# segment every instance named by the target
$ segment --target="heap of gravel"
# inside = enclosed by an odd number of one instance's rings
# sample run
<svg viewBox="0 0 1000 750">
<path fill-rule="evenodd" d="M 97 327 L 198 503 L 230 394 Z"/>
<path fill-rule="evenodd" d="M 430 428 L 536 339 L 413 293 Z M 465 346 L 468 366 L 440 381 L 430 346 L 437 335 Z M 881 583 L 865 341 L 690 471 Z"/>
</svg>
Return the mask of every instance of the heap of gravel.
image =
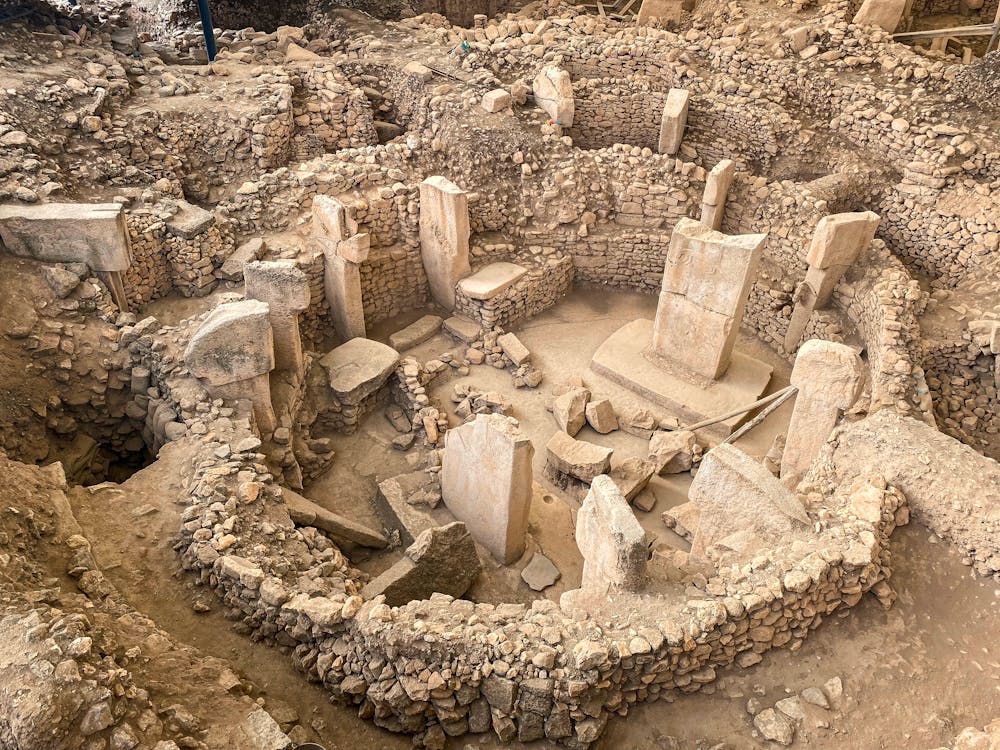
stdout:
<svg viewBox="0 0 1000 750">
<path fill-rule="evenodd" d="M 968 101 L 986 107 L 996 108 L 1000 106 L 1000 49 L 988 54 L 965 67 L 954 80 L 952 84 L 952 92 Z"/>
</svg>

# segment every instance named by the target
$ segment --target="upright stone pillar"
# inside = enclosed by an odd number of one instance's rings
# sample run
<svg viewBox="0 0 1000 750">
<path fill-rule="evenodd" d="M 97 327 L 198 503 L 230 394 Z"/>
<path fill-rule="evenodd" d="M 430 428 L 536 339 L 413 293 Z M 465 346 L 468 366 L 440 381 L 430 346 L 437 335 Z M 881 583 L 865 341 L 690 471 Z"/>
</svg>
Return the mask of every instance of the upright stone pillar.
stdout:
<svg viewBox="0 0 1000 750">
<path fill-rule="evenodd" d="M 796 487 L 829 437 L 843 411 L 851 407 L 860 395 L 864 380 L 864 368 L 860 357 L 850 346 L 829 341 L 815 339 L 805 342 L 799 349 L 790 378 L 790 383 L 798 388 L 781 464 L 780 478 L 789 487 Z"/>
<path fill-rule="evenodd" d="M 800 341 L 813 311 L 828 304 L 834 289 L 847 270 L 873 241 L 880 219 L 873 211 L 830 215 L 822 218 L 818 224 L 813 236 L 807 258 L 809 266 L 805 279 L 796 289 L 794 299 L 794 308 L 784 342 L 785 351 L 792 352 Z"/>
<path fill-rule="evenodd" d="M 649 553 L 645 533 L 619 488 L 608 475 L 599 475 L 593 481 L 583 504 L 578 512 L 575 530 L 576 541 L 584 560 L 580 589 L 566 592 L 559 603 L 566 610 L 589 609 L 616 592 L 634 592 L 641 589 L 645 581 Z"/>
<path fill-rule="evenodd" d="M 717 545 L 736 552 L 748 552 L 758 548 L 771 548 L 790 532 L 808 525 L 810 520 L 802 504 L 765 466 L 731 444 L 723 443 L 706 453 L 689 490 L 688 499 L 698 511 L 698 522 L 692 542 L 691 555 L 693 559 L 709 559 L 710 550 Z"/>
<path fill-rule="evenodd" d="M 420 184 L 420 236 L 422 260 L 434 301 L 449 310 L 455 307 L 455 287 L 460 280 L 470 275 L 469 248 L 470 228 L 467 193 L 442 176 L 431 176 Z"/>
<path fill-rule="evenodd" d="M 643 0 L 636 17 L 636 23 L 641 25 L 656 21 L 669 21 L 675 23 L 681 21 L 683 10 L 683 0 Z"/>
<path fill-rule="evenodd" d="M 701 211 L 701 222 L 717 231 L 721 229 L 725 213 L 725 207 L 728 193 L 735 174 L 735 163 L 728 159 L 723 159 L 708 173 Z"/>
<path fill-rule="evenodd" d="M 679 150 L 684 134 L 688 115 L 689 103 L 689 90 L 671 88 L 668 93 L 661 119 L 661 125 L 658 146 L 658 153 L 672 155 Z"/>
<path fill-rule="evenodd" d="M 185 352 L 184 361 L 191 373 L 206 382 L 208 390 L 213 396 L 223 398 L 248 399 L 252 402 L 254 419 L 261 435 L 271 434 L 277 425 L 270 394 L 269 373 L 274 367 L 275 360 L 269 304 L 256 300 L 244 300 L 220 305 L 212 311 L 190 341 Z"/>
<path fill-rule="evenodd" d="M 255 299 L 268 303 L 273 336 L 276 369 L 300 373 L 303 367 L 303 351 L 298 320 L 300 313 L 308 308 L 310 300 L 309 280 L 305 273 L 298 269 L 293 261 L 254 261 L 244 264 L 245 296 L 249 299 Z"/>
<path fill-rule="evenodd" d="M 532 460 L 534 449 L 530 441 L 519 429 L 515 421 L 500 414 L 479 415 L 475 420 L 446 433 L 441 475 L 441 491 L 444 502 L 457 519 L 463 521 L 475 539 L 490 551 L 494 558 L 504 564 L 511 564 L 520 558 L 525 549 L 528 520 L 532 497 Z"/>
<path fill-rule="evenodd" d="M 575 111 L 575 100 L 571 80 L 568 72 L 556 66 L 545 66 L 533 81 L 533 95 L 537 105 L 547 113 L 554 122 L 564 127 L 571 127 L 574 121 Z"/>
<path fill-rule="evenodd" d="M 358 232 L 358 225 L 340 201 L 328 196 L 317 196 L 313 203 L 313 234 L 323 246 L 325 260 L 324 279 L 324 289 L 336 331 L 340 337 L 346 340 L 366 336 L 366 331 L 360 270 L 360 265 L 368 259 L 370 248 L 370 234 Z"/>
<path fill-rule="evenodd" d="M 668 251 L 653 333 L 653 352 L 674 361 L 696 374 L 710 380 L 719 379 L 728 368 L 751 286 L 759 261 L 766 234 L 726 236 L 690 218 L 683 218 L 675 226 Z"/>
</svg>

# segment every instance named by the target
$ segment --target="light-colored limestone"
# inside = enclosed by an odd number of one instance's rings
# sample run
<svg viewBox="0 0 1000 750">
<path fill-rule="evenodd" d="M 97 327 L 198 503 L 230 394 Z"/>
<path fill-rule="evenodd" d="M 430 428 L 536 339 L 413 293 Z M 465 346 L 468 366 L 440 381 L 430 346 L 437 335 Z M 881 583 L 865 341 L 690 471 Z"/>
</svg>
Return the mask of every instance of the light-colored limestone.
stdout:
<svg viewBox="0 0 1000 750">
<path fill-rule="evenodd" d="M 827 440 L 842 412 L 852 406 L 860 394 L 864 381 L 864 366 L 858 353 L 847 345 L 814 339 L 804 343 L 797 353 L 790 380 L 799 390 L 795 398 L 795 405 L 789 426 L 781 464 L 781 481 L 793 488 L 800 481 Z"/>
<path fill-rule="evenodd" d="M 670 21 L 675 23 L 681 20 L 683 9 L 683 0 L 643 0 L 636 17 L 636 22 L 641 25 L 655 21 Z"/>
<path fill-rule="evenodd" d="M 503 89 L 494 89 L 484 95 L 481 104 L 482 108 L 487 112 L 494 113 L 502 111 L 510 107 L 512 99 L 510 93 Z"/>
<path fill-rule="evenodd" d="M 565 609 L 585 608 L 587 602 L 617 591 L 639 591 L 645 582 L 648 557 L 648 549 L 645 533 L 615 482 L 606 474 L 595 478 L 577 515 L 575 537 L 584 562 L 580 589 L 564 593 L 560 604 Z"/>
<path fill-rule="evenodd" d="M 728 159 L 723 159 L 713 167 L 707 176 L 704 194 L 701 209 L 701 222 L 707 226 L 717 231 L 721 229 L 725 213 L 725 206 L 728 193 L 735 175 L 736 163 Z"/>
<path fill-rule="evenodd" d="M 553 401 L 552 413 L 560 429 L 570 436 L 575 436 L 586 423 L 586 407 L 590 398 L 590 391 L 584 388 L 574 388 L 559 396 Z"/>
<path fill-rule="evenodd" d="M 248 299 L 260 300 L 268 304 L 274 343 L 275 368 L 299 373 L 303 366 L 303 354 L 299 323 L 299 315 L 309 307 L 310 297 L 309 278 L 291 261 L 252 261 L 244 264 L 245 294 Z"/>
<path fill-rule="evenodd" d="M 689 492 L 689 499 L 699 510 L 699 520 L 692 544 L 691 555 L 695 558 L 705 559 L 711 556 L 710 549 L 716 546 L 740 553 L 747 552 L 783 541 L 789 533 L 807 527 L 809 518 L 799 500 L 761 464 L 731 444 L 723 443 L 705 454 Z"/>
<path fill-rule="evenodd" d="M 575 110 L 575 102 L 571 80 L 568 72 L 556 66 L 545 66 L 533 81 L 533 93 L 536 104 L 546 112 L 555 123 L 568 128 L 573 125 Z"/>
<path fill-rule="evenodd" d="M 522 266 L 507 262 L 498 262 L 487 265 L 475 273 L 461 280 L 458 284 L 459 288 L 470 298 L 476 300 L 487 300 L 496 296 L 511 286 L 527 273 L 527 269 Z"/>
<path fill-rule="evenodd" d="M 512 564 L 523 554 L 532 494 L 532 460 L 534 449 L 529 439 L 519 430 L 516 421 L 499 414 L 483 414 L 474 420 L 446 433 L 441 475 L 442 498 L 455 517 L 464 522 L 475 539 L 503 564 Z"/>
<path fill-rule="evenodd" d="M 907 5 L 907 0 L 864 0 L 853 19 L 853 23 L 864 26 L 877 26 L 891 33 L 895 31 L 905 12 Z"/>
<path fill-rule="evenodd" d="M 396 350 L 382 343 L 363 338 L 355 338 L 330 351 L 320 360 L 320 364 L 328 373 L 330 389 L 339 401 L 350 404 L 357 404 L 374 393 L 385 384 L 399 362 L 399 355 Z"/>
<path fill-rule="evenodd" d="M 701 223 L 685 218 L 675 226 L 668 251 L 653 333 L 653 351 L 659 355 L 679 363 L 689 370 L 710 380 L 716 380 L 724 374 L 729 366 L 742 317 L 766 236 L 762 234 L 729 236 L 713 230 Z"/>
<path fill-rule="evenodd" d="M 550 469 L 587 483 L 592 482 L 596 476 L 609 472 L 613 449 L 573 438 L 561 430 L 555 432 L 546 446 L 546 460 Z"/>
<path fill-rule="evenodd" d="M 683 138 L 688 116 L 690 92 L 684 89 L 671 88 L 667 96 L 662 115 L 658 144 L 658 153 L 671 155 L 676 154 L 680 147 Z"/>
<path fill-rule="evenodd" d="M 319 195 L 313 201 L 313 235 L 323 249 L 325 261 L 324 278 L 324 289 L 327 302 L 338 335 L 347 340 L 366 336 L 366 328 L 360 270 L 360 264 L 367 260 L 370 249 L 370 234 L 358 232 L 358 225 L 342 202 L 329 196 Z"/>
<path fill-rule="evenodd" d="M 794 298 L 795 304 L 784 342 L 785 351 L 792 352 L 799 343 L 813 310 L 827 306 L 835 288 L 847 270 L 870 244 L 874 238 L 880 219 L 873 211 L 830 215 L 820 220 L 812 238 L 807 258 L 809 265 L 805 279 L 797 287 Z"/>
<path fill-rule="evenodd" d="M 472 273 L 469 258 L 469 242 L 470 230 L 467 193 L 442 176 L 431 176 L 420 184 L 420 238 L 422 259 L 433 299 L 448 310 L 455 309 L 455 284 Z"/>
</svg>

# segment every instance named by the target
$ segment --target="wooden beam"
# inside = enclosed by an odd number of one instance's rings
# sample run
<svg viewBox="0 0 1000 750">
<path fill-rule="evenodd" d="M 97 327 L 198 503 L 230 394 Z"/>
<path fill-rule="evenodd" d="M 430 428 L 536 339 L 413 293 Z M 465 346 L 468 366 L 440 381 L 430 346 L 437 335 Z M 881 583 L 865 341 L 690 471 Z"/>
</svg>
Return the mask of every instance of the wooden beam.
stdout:
<svg viewBox="0 0 1000 750">
<path fill-rule="evenodd" d="M 980 24 L 970 26 L 946 28 L 912 32 L 908 32 L 893 34 L 893 40 L 902 40 L 931 39 L 944 36 L 958 37 L 973 36 L 983 36 L 988 35 L 994 32 L 996 24 Z"/>
<path fill-rule="evenodd" d="M 605 17 L 606 17 L 606 14 L 604 6 L 601 0 L 597 0 L 597 6 L 600 16 Z"/>
</svg>

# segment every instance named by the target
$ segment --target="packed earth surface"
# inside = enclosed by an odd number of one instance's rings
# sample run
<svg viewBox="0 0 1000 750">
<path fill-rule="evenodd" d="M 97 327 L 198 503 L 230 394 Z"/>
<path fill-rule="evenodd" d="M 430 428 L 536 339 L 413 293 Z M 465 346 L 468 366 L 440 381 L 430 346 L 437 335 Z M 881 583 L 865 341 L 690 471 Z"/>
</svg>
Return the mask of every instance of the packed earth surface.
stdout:
<svg viewBox="0 0 1000 750">
<path fill-rule="evenodd" d="M 699 749 L 997 750 L 1000 745 L 1000 68 L 998 0 L 285 0 L 0 0 L 0 750 Z"/>
</svg>

